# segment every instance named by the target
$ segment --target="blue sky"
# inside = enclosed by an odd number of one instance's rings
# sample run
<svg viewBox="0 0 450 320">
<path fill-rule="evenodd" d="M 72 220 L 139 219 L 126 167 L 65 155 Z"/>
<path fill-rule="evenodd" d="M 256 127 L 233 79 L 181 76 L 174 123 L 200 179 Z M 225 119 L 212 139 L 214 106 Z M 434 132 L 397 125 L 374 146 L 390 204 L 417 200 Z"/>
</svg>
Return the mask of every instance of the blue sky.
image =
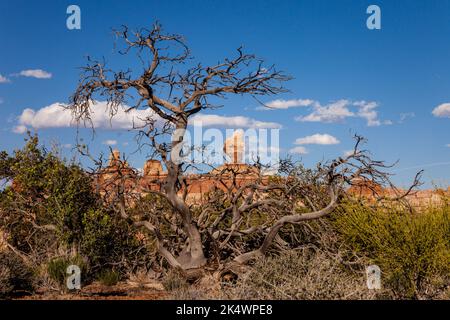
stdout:
<svg viewBox="0 0 450 320">
<path fill-rule="evenodd" d="M 295 77 L 286 85 L 292 92 L 263 99 L 268 103 L 274 100 L 312 100 L 309 105 L 260 112 L 254 99 L 237 97 L 224 100 L 224 107 L 208 113 L 223 116 L 242 116 L 262 122 L 275 122 L 281 125 L 280 137 L 282 154 L 300 146 L 309 153 L 296 156 L 309 166 L 320 160 L 333 158 L 352 148 L 352 134 L 356 132 L 369 139 L 367 147 L 375 157 L 390 162 L 399 160 L 394 181 L 404 187 L 418 169 L 424 168 L 426 185 L 450 185 L 450 104 L 450 52 L 450 1 L 356 1 L 352 0 L 268 1 L 49 1 L 12 1 L 2 0 L 0 4 L 0 149 L 10 151 L 23 145 L 24 135 L 14 132 L 25 109 L 39 110 L 55 103 L 66 103 L 78 83 L 79 67 L 85 65 L 85 56 L 104 57 L 111 66 L 138 66 L 132 58 L 124 58 L 113 52 L 112 28 L 125 24 L 132 28 L 150 25 L 158 19 L 168 32 L 183 34 L 196 60 L 210 65 L 232 54 L 242 44 L 245 50 L 255 54 Z M 117 141 L 116 147 L 127 153 L 135 150 L 132 134 L 124 130 L 99 129 L 91 146 L 96 151 L 108 151 L 107 140 Z M 63 145 L 75 144 L 75 128 L 51 128 L 53 118 L 49 117 L 45 126 L 35 128 L 46 144 L 56 141 Z M 66 25 L 66 9 L 71 3 L 81 7 L 81 30 L 67 30 Z M 376 3 L 381 9 L 381 30 L 369 30 L 366 26 L 366 7 Z M 315 144 L 295 145 L 295 140 L 316 134 L 326 134 L 337 139 L 338 144 L 318 144 L 318 139 L 308 139 Z M 134 166 L 141 167 L 146 155 L 137 153 L 129 159 Z M 344 109 L 353 115 L 339 116 Z M 327 137 L 322 136 L 321 143 L 330 143 Z M 361 100 L 367 108 L 363 113 Z"/>
</svg>

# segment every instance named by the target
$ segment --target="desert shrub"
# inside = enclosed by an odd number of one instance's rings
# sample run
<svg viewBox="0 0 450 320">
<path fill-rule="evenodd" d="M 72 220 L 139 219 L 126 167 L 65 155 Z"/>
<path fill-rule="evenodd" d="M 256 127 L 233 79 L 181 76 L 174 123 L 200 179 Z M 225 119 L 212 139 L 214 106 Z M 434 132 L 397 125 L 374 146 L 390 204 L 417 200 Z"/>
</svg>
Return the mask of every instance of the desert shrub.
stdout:
<svg viewBox="0 0 450 320">
<path fill-rule="evenodd" d="M 387 287 L 393 290 L 395 297 L 400 298 L 432 298 L 442 293 L 448 285 L 450 272 L 450 211 L 448 205 L 440 208 L 432 208 L 420 213 L 411 213 L 405 210 L 378 208 L 371 208 L 358 203 L 346 203 L 336 217 L 334 224 L 347 244 L 354 250 L 370 257 L 381 268 L 384 282 Z"/>
<path fill-rule="evenodd" d="M 0 296 L 2 296 L 7 295 L 11 293 L 13 289 L 13 285 L 12 285 L 10 280 L 11 278 L 11 272 L 9 268 L 3 264 L 0 264 Z"/>
<path fill-rule="evenodd" d="M 25 204 L 20 194 L 15 192 L 12 188 L 8 187 L 0 193 L 0 226 L 4 231 L 6 241 L 18 250 L 26 254 L 33 254 L 38 259 L 45 256 L 45 252 L 49 251 L 57 241 L 56 232 L 45 229 L 38 229 L 34 225 L 44 225 L 49 222 L 42 218 L 42 210 L 38 200 L 35 207 L 32 206 L 31 199 L 29 204 Z"/>
<path fill-rule="evenodd" d="M 83 279 L 88 272 L 88 266 L 86 262 L 82 257 L 78 256 L 72 257 L 62 257 L 53 259 L 47 263 L 47 272 L 50 278 L 63 288 L 67 287 L 66 286 L 66 280 L 69 275 L 67 272 L 67 268 L 71 265 L 75 265 L 79 267 L 81 272 L 81 279 L 83 282 Z"/>
<path fill-rule="evenodd" d="M 15 293 L 20 293 L 29 292 L 33 290 L 33 271 L 17 256 L 13 252 L 5 251 L 0 253 L 0 297 L 7 297 Z"/>
<path fill-rule="evenodd" d="M 122 271 L 126 266 L 128 262 L 131 263 L 135 260 L 145 259 L 147 252 L 143 246 L 138 241 L 135 235 L 135 230 L 131 227 L 122 219 L 104 209 L 92 209 L 83 214 L 83 236 L 81 240 L 80 249 L 83 254 L 89 258 L 92 272 L 94 273 L 110 265 L 114 264 L 117 270 L 115 271 Z M 119 264 L 120 260 L 124 263 Z"/>
<path fill-rule="evenodd" d="M 73 164 L 67 165 L 56 161 L 57 165 L 48 173 L 60 178 L 49 179 L 49 196 L 46 202 L 46 212 L 52 219 L 57 227 L 57 231 L 61 242 L 68 245 L 81 243 L 84 232 L 83 217 L 89 210 L 93 210 L 99 207 L 97 195 L 92 190 L 93 180 L 78 166 Z"/>
<path fill-rule="evenodd" d="M 100 197 L 94 190 L 92 177 L 78 165 L 61 159 L 57 151 L 48 151 L 39 145 L 39 137 L 29 135 L 23 148 L 10 155 L 4 151 L 0 152 L 0 179 L 12 182 L 0 192 L 0 225 L 8 236 L 7 241 L 18 250 L 28 255 L 32 255 L 35 267 L 45 264 L 53 257 L 58 256 L 58 248 L 71 248 L 88 259 L 91 266 L 90 274 L 84 275 L 91 279 L 95 279 L 95 273 L 113 263 L 122 262 L 116 269 L 132 264 L 146 256 L 147 252 L 137 241 L 134 230 L 110 210 L 103 207 Z M 57 261 L 50 263 L 51 268 L 64 269 Z M 56 270 L 54 274 L 60 281 L 65 275 L 65 269 L 62 277 Z"/>
<path fill-rule="evenodd" d="M 294 300 L 301 299 L 369 299 L 374 298 L 376 293 L 367 289 L 365 275 L 363 270 L 353 270 L 342 264 L 340 260 L 332 257 L 325 251 L 308 248 L 303 248 L 298 250 L 290 250 L 275 256 L 265 258 L 257 261 L 250 271 L 241 276 L 236 283 L 224 286 L 223 293 L 223 298 L 240 299 L 255 299 L 259 300 L 272 299 Z"/>
<path fill-rule="evenodd" d="M 83 233 L 82 217 L 89 209 L 98 207 L 98 196 L 93 192 L 92 180 L 79 165 L 67 162 L 59 157 L 57 152 L 49 152 L 39 145 L 38 137 L 30 135 L 23 149 L 17 150 L 11 155 L 1 151 L 0 158 L 0 178 L 13 182 L 0 193 L 0 224 L 5 228 L 9 237 L 8 241 L 15 247 L 25 253 L 40 251 L 50 251 L 49 243 L 54 243 L 56 248 L 60 243 L 70 247 L 79 243 Z M 43 228 L 38 226 L 51 226 L 51 228 Z M 46 256 L 42 252 L 39 256 Z"/>
<path fill-rule="evenodd" d="M 99 273 L 98 278 L 97 278 L 100 283 L 107 286 L 112 286 L 117 284 L 120 280 L 120 275 L 117 271 L 109 269 L 107 270 L 103 270 Z"/>
<path fill-rule="evenodd" d="M 162 283 L 164 287 L 167 291 L 171 291 L 184 290 L 188 288 L 188 283 L 186 279 L 180 271 L 174 269 L 170 269 L 166 274 L 163 279 Z"/>
</svg>

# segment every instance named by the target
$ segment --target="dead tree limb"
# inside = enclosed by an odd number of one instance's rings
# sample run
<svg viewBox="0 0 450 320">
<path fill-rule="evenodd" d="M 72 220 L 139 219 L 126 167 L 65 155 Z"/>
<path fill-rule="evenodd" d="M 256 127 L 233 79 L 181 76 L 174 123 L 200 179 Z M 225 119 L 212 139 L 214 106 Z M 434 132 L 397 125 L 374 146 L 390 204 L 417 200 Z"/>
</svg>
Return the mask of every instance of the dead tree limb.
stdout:
<svg viewBox="0 0 450 320">
<path fill-rule="evenodd" d="M 115 32 L 116 37 L 124 43 L 124 48 L 119 52 L 125 56 L 134 50 L 142 64 L 144 70 L 138 77 L 132 77 L 132 70 L 114 71 L 107 68 L 105 62 L 88 58 L 88 64 L 83 68 L 79 84 L 72 97 L 69 108 L 79 123 L 92 124 L 91 114 L 97 98 L 106 98 L 111 118 L 133 98 L 133 94 L 139 96 L 128 110 L 145 108 L 153 111 L 154 115 L 145 119 L 140 119 L 145 123 L 140 125 L 141 132 L 145 132 L 153 149 L 161 159 L 167 169 L 167 176 L 162 186 L 162 191 L 182 220 L 183 228 L 188 237 L 189 246 L 177 260 L 181 262 L 184 269 L 201 267 L 207 263 L 199 229 L 185 198 L 178 193 L 183 184 L 183 161 L 179 161 L 180 157 L 179 147 L 183 142 L 183 135 L 187 128 L 189 118 L 200 111 L 215 107 L 209 100 L 213 97 L 223 98 L 227 95 L 271 95 L 287 91 L 281 84 L 291 78 L 252 55 L 244 53 L 243 48 L 238 48 L 235 58 L 227 58 L 215 65 L 205 66 L 198 64 L 184 68 L 191 59 L 189 49 L 181 36 L 164 33 L 160 24 L 156 23 L 151 29 L 142 29 L 132 32 L 125 26 Z M 163 123 L 164 133 L 173 135 L 170 143 L 157 142 L 159 135 L 155 130 L 155 120 Z"/>
</svg>

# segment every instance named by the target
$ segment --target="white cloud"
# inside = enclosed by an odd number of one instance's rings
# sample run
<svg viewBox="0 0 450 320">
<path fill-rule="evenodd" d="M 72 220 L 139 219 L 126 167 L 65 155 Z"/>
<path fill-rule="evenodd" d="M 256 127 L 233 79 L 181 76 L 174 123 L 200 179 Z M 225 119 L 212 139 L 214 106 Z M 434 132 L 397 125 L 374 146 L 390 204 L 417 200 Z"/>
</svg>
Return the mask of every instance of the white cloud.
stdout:
<svg viewBox="0 0 450 320">
<path fill-rule="evenodd" d="M 450 148 L 450 144 L 445 145 Z"/>
<path fill-rule="evenodd" d="M 433 115 L 437 117 L 449 117 L 450 119 L 450 103 L 445 103 L 436 107 L 432 112 Z"/>
<path fill-rule="evenodd" d="M 10 81 L 9 79 L 4 76 L 0 74 L 0 83 L 9 83 Z"/>
<path fill-rule="evenodd" d="M 344 120 L 345 118 L 355 116 L 353 112 L 349 110 L 348 106 L 350 104 L 348 100 L 340 100 L 325 106 L 321 106 L 319 103 L 315 103 L 313 112 L 306 116 L 301 116 L 296 118 L 297 121 L 306 122 L 322 122 L 329 123 L 340 122 Z"/>
<path fill-rule="evenodd" d="M 13 130 L 13 132 L 20 133 L 26 132 L 27 128 L 41 129 L 50 128 L 63 128 L 76 127 L 77 123 L 73 118 L 71 111 L 65 108 L 66 104 L 54 103 L 36 111 L 27 107 L 18 118 L 18 124 Z M 152 118 L 160 120 L 151 109 L 138 110 L 132 109 L 129 113 L 125 112 L 128 106 L 119 107 L 117 113 L 114 117 L 110 117 L 109 109 L 106 102 L 97 102 L 91 106 L 91 117 L 92 123 L 86 123 L 86 127 L 92 125 L 95 129 L 133 130 L 133 125 L 138 126 L 143 126 L 146 118 Z"/>
<path fill-rule="evenodd" d="M 62 147 L 68 149 L 72 148 L 72 144 L 63 144 Z"/>
<path fill-rule="evenodd" d="M 29 108 L 25 109 L 19 117 L 17 126 L 12 131 L 19 133 L 26 132 L 27 128 L 41 129 L 50 128 L 61 128 L 76 127 L 77 123 L 73 118 L 71 111 L 65 108 L 68 105 L 60 103 L 54 103 L 36 111 Z M 130 107 L 124 106 L 119 108 L 117 114 L 111 118 L 109 113 L 109 109 L 106 102 L 101 102 L 97 102 L 91 106 L 91 118 L 93 127 L 97 129 L 105 129 L 126 130 L 133 129 L 133 124 L 137 127 L 144 125 L 147 118 L 153 118 L 162 121 L 151 109 L 138 110 L 132 109 L 128 113 L 124 111 Z M 242 116 L 227 117 L 216 115 L 204 115 L 200 114 L 195 116 L 191 119 L 193 125 L 201 125 L 209 127 L 215 126 L 219 127 L 238 128 L 281 128 L 280 124 L 273 122 L 264 122 Z M 90 126 L 90 122 L 85 125 Z"/>
<path fill-rule="evenodd" d="M 198 114 L 191 119 L 191 123 L 195 126 L 213 127 L 236 128 L 281 128 L 280 124 L 273 122 L 265 122 L 242 116 L 226 116 L 214 115 Z"/>
<path fill-rule="evenodd" d="M 31 77 L 39 79 L 50 79 L 52 76 L 52 74 L 48 72 L 41 69 L 28 69 L 30 70 L 25 70 L 21 71 L 18 75 L 27 77 Z"/>
<path fill-rule="evenodd" d="M 296 147 L 295 147 L 289 150 L 289 153 L 296 154 L 305 155 L 303 154 L 308 154 L 308 152 L 306 148 L 302 146 L 298 146 Z"/>
<path fill-rule="evenodd" d="M 370 126 L 380 126 L 381 124 L 380 120 L 378 120 L 378 114 L 376 110 L 375 110 L 378 106 L 379 105 L 375 102 L 373 102 L 359 101 L 354 103 L 354 105 L 359 107 L 359 110 L 357 114 L 358 116 L 367 120 L 367 125 Z"/>
<path fill-rule="evenodd" d="M 117 145 L 117 140 L 110 139 L 110 140 L 103 141 L 104 146 L 105 145 L 112 146 Z"/>
<path fill-rule="evenodd" d="M 267 110 L 282 109 L 286 109 L 296 107 L 304 107 L 312 105 L 312 104 L 316 102 L 314 100 L 306 99 L 293 99 L 289 100 L 277 99 L 278 100 L 271 101 L 265 104 L 265 106 L 261 106 L 256 108 L 256 110 Z"/>
<path fill-rule="evenodd" d="M 313 111 L 309 114 L 305 116 L 300 116 L 295 118 L 296 121 L 305 122 L 317 122 L 332 123 L 341 122 L 350 117 L 358 117 L 366 120 L 368 126 L 379 126 L 383 124 L 386 125 L 392 124 L 391 120 L 381 121 L 378 118 L 378 113 L 376 110 L 378 103 L 374 102 L 358 101 L 354 102 L 344 99 L 342 99 L 324 106 L 323 106 L 318 102 L 313 103 Z M 358 110 L 352 110 L 355 106 Z"/>
<path fill-rule="evenodd" d="M 310 144 L 329 145 L 339 144 L 341 142 L 336 138 L 328 134 L 316 134 L 312 135 L 301 138 L 296 139 L 294 143 L 300 145 Z"/>
</svg>

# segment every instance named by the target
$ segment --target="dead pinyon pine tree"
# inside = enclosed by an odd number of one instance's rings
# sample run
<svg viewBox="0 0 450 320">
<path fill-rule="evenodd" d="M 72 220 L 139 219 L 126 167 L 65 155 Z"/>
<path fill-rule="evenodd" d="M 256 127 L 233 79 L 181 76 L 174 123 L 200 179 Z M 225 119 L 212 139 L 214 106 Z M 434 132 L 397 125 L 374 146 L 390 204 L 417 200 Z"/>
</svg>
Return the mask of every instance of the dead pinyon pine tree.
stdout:
<svg viewBox="0 0 450 320">
<path fill-rule="evenodd" d="M 126 26 L 114 33 L 125 47 L 119 52 L 125 56 L 134 53 L 142 64 L 143 70 L 138 76 L 134 70 L 114 71 L 107 68 L 105 63 L 88 58 L 88 64 L 84 67 L 80 82 L 72 97 L 69 107 L 78 121 L 89 121 L 97 98 L 107 99 L 111 118 L 125 105 L 131 105 L 130 109 L 151 109 L 155 115 L 140 120 L 144 122 L 137 127 L 139 147 L 150 147 L 154 158 L 162 161 L 167 170 L 167 176 L 160 184 L 160 190 L 144 190 L 166 203 L 164 210 L 144 206 L 137 215 L 135 210 L 131 215 L 126 203 L 126 187 L 114 188 L 114 196 L 109 195 L 110 201 L 122 217 L 138 228 L 145 228 L 155 239 L 159 253 L 171 267 L 186 271 L 203 269 L 209 266 L 219 267 L 226 263 L 245 264 L 266 254 L 271 247 L 282 248 L 289 244 L 278 235 L 283 227 L 326 216 L 337 207 L 346 187 L 354 183 L 368 182 L 368 186 L 389 184 L 388 175 L 382 171 L 386 166 L 382 161 L 373 161 L 367 151 L 359 149 L 364 139 L 357 136 L 354 151 L 348 156 L 325 163 L 319 163 L 315 169 L 308 170 L 289 161 L 281 161 L 279 175 L 263 183 L 262 170 L 251 171 L 258 176 L 247 184 L 236 184 L 238 175 L 246 174 L 229 167 L 224 173 L 232 183 L 226 184 L 225 188 L 211 193 L 202 205 L 188 204 L 186 200 L 187 181 L 185 173 L 190 164 L 180 161 L 180 146 L 183 142 L 183 133 L 187 128 L 192 116 L 204 110 L 217 107 L 217 102 L 229 95 L 267 96 L 285 92 L 283 85 L 291 77 L 238 48 L 235 56 L 217 64 L 209 66 L 194 64 L 189 50 L 181 36 L 164 33 L 160 25 L 156 24 L 151 28 L 131 32 Z M 118 173 L 118 180 L 125 181 L 127 177 Z M 261 170 L 261 164 L 257 163 L 253 166 Z"/>
</svg>

